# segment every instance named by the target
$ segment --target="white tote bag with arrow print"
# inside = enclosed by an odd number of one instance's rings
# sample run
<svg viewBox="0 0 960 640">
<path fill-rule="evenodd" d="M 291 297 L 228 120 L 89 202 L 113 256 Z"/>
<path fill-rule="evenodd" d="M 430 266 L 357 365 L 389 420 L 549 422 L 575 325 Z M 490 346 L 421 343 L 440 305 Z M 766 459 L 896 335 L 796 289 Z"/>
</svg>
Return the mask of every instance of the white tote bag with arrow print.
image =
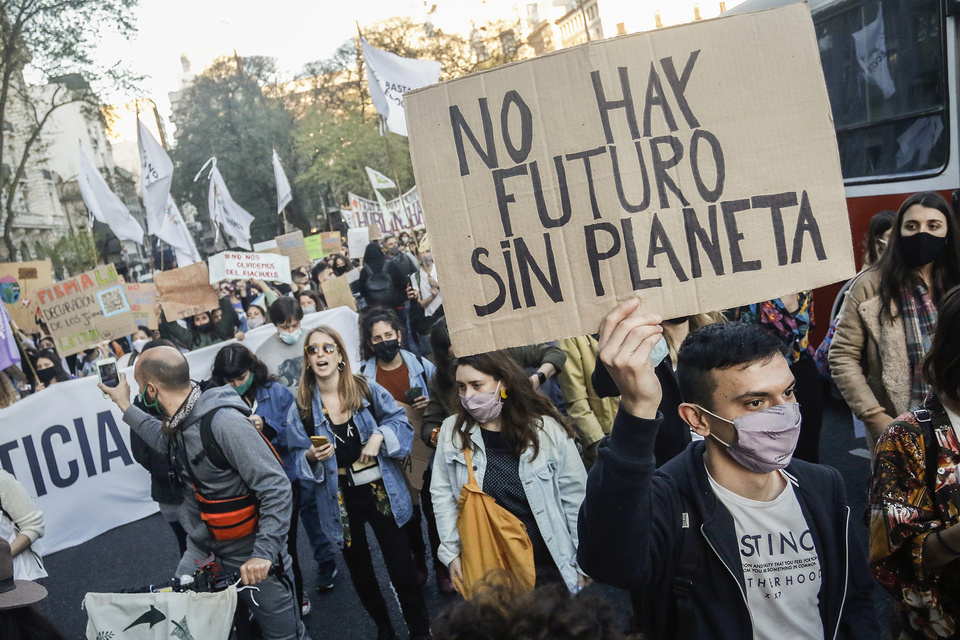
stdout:
<svg viewBox="0 0 960 640">
<path fill-rule="evenodd" d="M 107 593 L 86 593 L 84 605 L 88 615 L 86 640 L 167 640 L 171 638 L 182 640 L 227 640 L 230 632 L 237 603 L 237 590 L 232 586 L 217 593 L 171 592 L 125 594 Z"/>
</svg>

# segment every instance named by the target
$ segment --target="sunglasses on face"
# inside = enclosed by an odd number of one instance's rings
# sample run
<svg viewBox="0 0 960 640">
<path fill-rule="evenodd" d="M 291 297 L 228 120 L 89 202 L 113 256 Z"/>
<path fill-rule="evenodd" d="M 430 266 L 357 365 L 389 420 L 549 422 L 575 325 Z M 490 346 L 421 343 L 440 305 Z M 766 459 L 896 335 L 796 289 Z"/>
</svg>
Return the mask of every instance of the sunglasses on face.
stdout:
<svg viewBox="0 0 960 640">
<path fill-rule="evenodd" d="M 336 353 L 337 349 L 335 344 L 327 343 L 328 344 L 318 345 L 312 344 L 305 347 L 305 353 L 310 356 L 315 356 L 321 353 L 321 348 L 324 353 L 331 354 Z"/>
</svg>

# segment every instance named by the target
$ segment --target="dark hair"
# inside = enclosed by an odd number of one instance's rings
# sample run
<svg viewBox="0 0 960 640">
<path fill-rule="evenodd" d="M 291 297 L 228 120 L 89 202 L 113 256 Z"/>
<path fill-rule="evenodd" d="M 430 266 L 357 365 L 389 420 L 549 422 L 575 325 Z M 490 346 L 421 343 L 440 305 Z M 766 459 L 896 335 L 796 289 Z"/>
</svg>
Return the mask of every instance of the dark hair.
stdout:
<svg viewBox="0 0 960 640">
<path fill-rule="evenodd" d="M 501 392 L 506 394 L 500 416 L 501 433 L 508 444 L 515 458 L 519 458 L 526 449 L 532 447 L 535 459 L 539 452 L 539 431 L 541 416 L 550 416 L 560 424 L 570 438 L 574 437 L 574 430 L 546 397 L 534 389 L 526 373 L 515 360 L 501 351 L 458 358 L 457 366 L 469 366 L 492 377 L 501 383 Z M 461 404 L 457 403 L 458 408 L 453 434 L 459 438 L 463 451 L 470 443 L 468 433 L 474 422 Z"/>
<path fill-rule="evenodd" d="M 864 240 L 864 262 L 867 266 L 876 264 L 880 257 L 881 253 L 879 248 L 879 244 L 883 234 L 892 228 L 896 221 L 897 217 L 897 212 L 890 210 L 883 210 L 872 216 L 868 225 L 868 230 Z"/>
<path fill-rule="evenodd" d="M 362 359 L 366 360 L 374 356 L 372 339 L 373 327 L 377 322 L 385 322 L 389 324 L 393 330 L 397 333 L 402 345 L 402 340 L 403 327 L 397 315 L 393 310 L 383 307 L 375 307 L 366 311 L 359 321 L 360 337 L 360 350 Z"/>
<path fill-rule="evenodd" d="M 379 244 L 375 242 L 370 242 L 365 248 L 363 256 L 363 263 L 364 267 L 368 267 L 374 273 L 378 273 L 382 271 L 386 263 L 386 259 Z"/>
<path fill-rule="evenodd" d="M 354 268 L 351 260 L 342 254 L 337 253 L 330 256 L 331 262 L 331 268 L 336 275 L 340 276 Z M 336 266 L 338 260 L 342 260 L 345 266 L 341 269 Z"/>
<path fill-rule="evenodd" d="M 899 209 L 895 223 L 892 228 L 887 247 L 876 266 L 880 273 L 879 291 L 882 305 L 881 314 L 900 315 L 900 306 L 901 286 L 906 285 L 912 289 L 923 283 L 919 270 L 909 266 L 904 258 L 900 244 L 902 222 L 906 211 L 915 205 L 936 209 L 946 217 L 947 230 L 945 251 L 932 265 L 932 285 L 930 293 L 936 303 L 937 291 L 949 289 L 960 283 L 960 237 L 958 233 L 957 222 L 950 206 L 940 194 L 935 192 L 922 192 L 913 195 L 906 199 Z"/>
<path fill-rule="evenodd" d="M 4 640 L 65 640 L 64 636 L 54 625 L 32 606 L 0 610 L 0 637 Z"/>
<path fill-rule="evenodd" d="M 677 375 L 682 400 L 711 410 L 714 406 L 713 397 L 717 382 L 712 372 L 718 369 L 738 368 L 742 370 L 757 362 L 767 363 L 774 358 L 784 356 L 783 346 L 775 334 L 756 325 L 736 322 L 707 325 L 689 334 L 684 340 L 678 352 Z"/>
<path fill-rule="evenodd" d="M 52 349 L 45 349 L 39 351 L 34 359 L 35 368 L 37 362 L 41 357 L 49 360 L 52 362 L 55 373 L 55 378 L 57 382 L 62 382 L 70 380 L 71 378 L 70 374 L 63 368 L 62 361 L 56 350 Z"/>
<path fill-rule="evenodd" d="M 610 604 L 596 596 L 582 595 L 574 597 L 563 584 L 553 584 L 530 591 L 522 591 L 509 576 L 501 577 L 493 572 L 474 587 L 475 593 L 473 599 L 457 602 L 445 608 L 431 624 L 434 639 L 440 640 L 579 640 L 622 640 L 624 637 L 618 627 L 618 622 Z"/>
<path fill-rule="evenodd" d="M 179 350 L 174 347 L 177 358 L 171 351 L 169 356 L 159 356 L 141 360 L 138 366 L 141 373 L 149 380 L 162 387 L 172 390 L 180 390 L 190 386 L 190 373 L 188 361 Z"/>
<path fill-rule="evenodd" d="M 233 380 L 240 378 L 248 371 L 254 375 L 254 381 L 246 393 L 255 398 L 257 388 L 262 386 L 270 387 L 275 379 L 269 373 L 266 365 L 244 345 L 238 343 L 234 343 L 225 346 L 218 351 L 212 367 L 211 380 L 216 386 L 222 386 Z"/>
<path fill-rule="evenodd" d="M 319 276 L 330 267 L 325 261 L 322 260 L 312 267 L 311 272 L 310 279 L 315 282 L 319 283 Z"/>
<path fill-rule="evenodd" d="M 933 333 L 932 344 L 922 362 L 922 373 L 924 381 L 929 384 L 937 395 L 953 402 L 960 402 L 960 286 L 953 288 L 944 295 L 938 306 L 937 330 Z"/>
<path fill-rule="evenodd" d="M 281 296 L 274 301 L 269 307 L 269 316 L 270 322 L 277 326 L 284 324 L 293 319 L 300 321 L 303 317 L 303 312 L 298 300 L 287 296 Z"/>
<path fill-rule="evenodd" d="M 300 305 L 300 299 L 303 295 L 309 298 L 313 301 L 317 311 L 325 310 L 326 308 L 320 295 L 316 290 L 310 289 L 305 289 L 298 292 L 295 299 Z"/>
<path fill-rule="evenodd" d="M 430 343 L 436 367 L 435 375 L 438 389 L 446 396 L 453 393 L 456 386 L 455 377 L 457 359 L 449 355 L 452 344 L 449 334 L 445 316 L 434 324 L 430 331 Z"/>
</svg>

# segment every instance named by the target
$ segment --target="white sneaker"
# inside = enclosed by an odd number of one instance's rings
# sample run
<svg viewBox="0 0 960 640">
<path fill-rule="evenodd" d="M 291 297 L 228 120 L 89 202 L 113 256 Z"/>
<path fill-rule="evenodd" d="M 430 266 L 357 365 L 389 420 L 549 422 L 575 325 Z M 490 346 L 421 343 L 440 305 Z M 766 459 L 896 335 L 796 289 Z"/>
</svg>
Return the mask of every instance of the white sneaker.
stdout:
<svg viewBox="0 0 960 640">
<path fill-rule="evenodd" d="M 301 618 L 306 617 L 310 612 L 312 607 L 310 602 L 308 598 L 304 595 L 301 602 Z"/>
</svg>

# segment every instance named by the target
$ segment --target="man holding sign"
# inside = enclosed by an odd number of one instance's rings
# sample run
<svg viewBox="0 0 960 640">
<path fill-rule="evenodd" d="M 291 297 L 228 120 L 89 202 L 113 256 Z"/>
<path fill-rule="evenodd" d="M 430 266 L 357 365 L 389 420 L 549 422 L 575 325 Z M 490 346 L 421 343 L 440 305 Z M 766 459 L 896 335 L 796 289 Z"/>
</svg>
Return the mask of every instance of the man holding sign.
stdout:
<svg viewBox="0 0 960 640">
<path fill-rule="evenodd" d="M 815 639 L 879 637 L 872 601 L 872 584 L 844 494 L 843 482 L 837 470 L 791 459 L 799 435 L 800 413 L 793 392 L 795 383 L 777 338 L 755 326 L 739 323 L 709 325 L 688 336 L 678 354 L 677 376 L 684 401 L 679 410 L 682 419 L 704 440 L 691 446 L 655 473 L 653 447 L 662 416 L 658 410 L 662 392 L 651 355 L 661 336 L 660 315 L 637 315 L 638 299 L 621 303 L 600 325 L 599 356 L 621 391 L 621 405 L 610 436 L 600 444 L 580 515 L 578 562 L 594 579 L 632 590 L 641 610 L 637 617 L 645 638 Z"/>
</svg>

